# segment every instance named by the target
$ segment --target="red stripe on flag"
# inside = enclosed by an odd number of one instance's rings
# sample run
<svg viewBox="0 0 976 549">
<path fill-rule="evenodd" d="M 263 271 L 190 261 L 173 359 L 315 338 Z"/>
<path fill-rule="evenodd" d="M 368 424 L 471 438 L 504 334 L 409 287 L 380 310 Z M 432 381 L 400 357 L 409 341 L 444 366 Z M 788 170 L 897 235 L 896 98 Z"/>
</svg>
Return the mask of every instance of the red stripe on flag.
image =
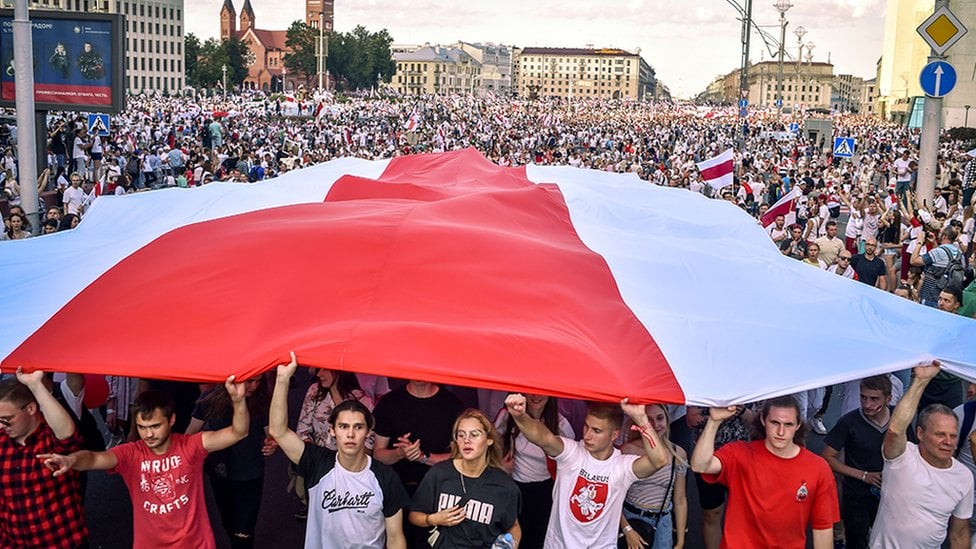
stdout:
<svg viewBox="0 0 976 549">
<path fill-rule="evenodd" d="M 324 203 L 274 208 L 183 227 L 162 236 L 118 264 L 74 298 L 4 361 L 52 370 L 217 382 L 234 372 L 241 380 L 267 370 L 294 350 L 305 365 L 456 384 L 605 400 L 631 396 L 641 401 L 684 402 L 684 396 L 660 348 L 623 301 L 606 262 L 580 242 L 559 189 L 529 183 L 522 168 L 498 168 L 472 151 L 395 159 L 380 179 L 340 178 Z M 72 341 L 70 353 L 64 352 L 64 341 Z"/>
<path fill-rule="evenodd" d="M 733 160 L 729 160 L 701 170 L 701 175 L 703 179 L 707 181 L 719 179 L 722 177 L 732 173 L 733 169 Z"/>
</svg>

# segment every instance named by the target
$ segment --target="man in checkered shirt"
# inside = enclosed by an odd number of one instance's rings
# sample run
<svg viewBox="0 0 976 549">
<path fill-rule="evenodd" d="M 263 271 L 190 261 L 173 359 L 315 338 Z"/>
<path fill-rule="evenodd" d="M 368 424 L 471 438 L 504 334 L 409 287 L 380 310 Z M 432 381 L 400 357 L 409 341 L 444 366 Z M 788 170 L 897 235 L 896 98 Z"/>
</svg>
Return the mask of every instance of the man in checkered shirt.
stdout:
<svg viewBox="0 0 976 549">
<path fill-rule="evenodd" d="M 68 453 L 82 448 L 82 440 L 71 417 L 43 384 L 43 372 L 24 373 L 18 368 L 16 377 L 0 382 L 0 507 L 0 547 L 12 549 L 41 548 L 73 549 L 86 548 L 88 533 L 83 511 L 83 495 L 80 488 L 80 475 L 76 472 L 56 478 L 37 457 L 38 453 Z"/>
</svg>

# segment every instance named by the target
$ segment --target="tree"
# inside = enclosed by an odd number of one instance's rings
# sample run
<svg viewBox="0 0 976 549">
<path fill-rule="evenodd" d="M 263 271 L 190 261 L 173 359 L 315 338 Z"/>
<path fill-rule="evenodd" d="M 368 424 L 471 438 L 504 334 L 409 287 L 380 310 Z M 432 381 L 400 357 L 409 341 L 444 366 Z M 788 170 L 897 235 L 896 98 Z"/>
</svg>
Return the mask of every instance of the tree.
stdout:
<svg viewBox="0 0 976 549">
<path fill-rule="evenodd" d="M 185 61 L 187 81 L 190 85 L 197 86 L 212 87 L 219 83 L 223 84 L 223 75 L 222 66 L 227 65 L 227 84 L 228 88 L 241 84 L 247 76 L 247 68 L 245 60 L 249 51 L 248 43 L 236 38 L 231 38 L 220 41 L 212 37 L 201 45 L 198 38 L 190 34 L 185 41 Z"/>
<path fill-rule="evenodd" d="M 227 65 L 227 71 L 228 87 L 241 85 L 248 74 L 248 70 L 245 59 L 250 50 L 249 43 L 234 37 L 231 37 L 222 41 L 221 45 Z"/>
<path fill-rule="evenodd" d="M 184 54 L 185 58 L 184 62 L 185 78 L 188 85 L 194 86 L 198 86 L 197 73 L 198 61 L 201 49 L 201 42 L 194 34 L 190 33 L 184 37 Z"/>
<path fill-rule="evenodd" d="M 359 25 L 349 33 L 335 32 L 329 33 L 327 55 L 324 61 L 331 80 L 337 83 L 337 87 L 347 87 L 353 89 L 370 88 L 376 84 L 377 75 L 388 81 L 394 75 L 396 67 L 390 48 L 393 40 L 386 29 L 374 33 Z M 286 44 L 292 51 L 284 56 L 285 67 L 293 74 L 304 74 L 307 86 L 318 73 L 318 48 L 319 30 L 296 20 L 287 31 Z"/>
<path fill-rule="evenodd" d="M 316 56 L 317 52 L 318 30 L 309 26 L 304 22 L 299 20 L 292 23 L 286 33 L 286 46 L 292 51 L 284 55 L 284 64 L 292 75 L 304 74 L 308 85 L 311 75 L 317 74 L 317 61 Z"/>
<path fill-rule="evenodd" d="M 376 84 L 377 74 L 384 80 L 389 80 L 394 75 L 396 67 L 390 48 L 393 40 L 386 29 L 373 33 L 360 25 L 348 33 L 334 33 L 330 38 L 328 64 L 330 73 L 336 75 L 351 89 L 370 88 Z"/>
</svg>

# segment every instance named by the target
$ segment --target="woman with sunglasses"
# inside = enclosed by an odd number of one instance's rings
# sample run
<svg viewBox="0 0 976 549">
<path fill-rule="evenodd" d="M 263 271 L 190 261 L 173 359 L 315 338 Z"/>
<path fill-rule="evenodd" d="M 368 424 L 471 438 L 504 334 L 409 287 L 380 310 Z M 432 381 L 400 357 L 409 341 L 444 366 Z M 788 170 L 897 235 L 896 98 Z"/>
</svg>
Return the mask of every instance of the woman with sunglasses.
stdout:
<svg viewBox="0 0 976 549">
<path fill-rule="evenodd" d="M 451 459 L 436 464 L 429 470 L 416 491 L 409 516 L 410 522 L 419 527 L 432 529 L 428 540 L 434 548 L 489 548 L 499 536 L 509 532 L 517 544 L 522 537 L 517 517 L 521 502 L 520 492 L 514 482 L 502 468 L 502 445 L 497 431 L 488 419 L 479 410 L 469 409 L 460 415 L 454 424 L 454 435 L 451 445 Z"/>
</svg>

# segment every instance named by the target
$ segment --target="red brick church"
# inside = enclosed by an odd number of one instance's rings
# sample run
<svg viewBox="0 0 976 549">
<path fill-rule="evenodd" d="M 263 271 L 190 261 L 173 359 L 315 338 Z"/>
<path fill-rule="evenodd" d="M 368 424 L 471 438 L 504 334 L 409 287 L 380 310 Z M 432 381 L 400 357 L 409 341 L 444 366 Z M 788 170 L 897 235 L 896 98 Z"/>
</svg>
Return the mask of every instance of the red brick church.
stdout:
<svg viewBox="0 0 976 549">
<path fill-rule="evenodd" d="M 274 91 L 282 89 L 291 90 L 304 83 L 304 76 L 295 77 L 287 72 L 284 63 L 284 55 L 290 51 L 286 44 L 287 30 L 268 30 L 256 28 L 254 12 L 250 0 L 245 0 L 239 18 L 231 0 L 225 0 L 220 12 L 220 36 L 222 40 L 233 36 L 247 43 L 250 51 L 246 60 L 248 74 L 243 83 L 244 89 L 259 89 L 265 91 Z M 318 28 L 320 23 L 320 13 L 326 29 L 331 29 L 334 18 L 334 0 L 305 0 L 306 13 L 304 22 L 311 27 Z"/>
</svg>

